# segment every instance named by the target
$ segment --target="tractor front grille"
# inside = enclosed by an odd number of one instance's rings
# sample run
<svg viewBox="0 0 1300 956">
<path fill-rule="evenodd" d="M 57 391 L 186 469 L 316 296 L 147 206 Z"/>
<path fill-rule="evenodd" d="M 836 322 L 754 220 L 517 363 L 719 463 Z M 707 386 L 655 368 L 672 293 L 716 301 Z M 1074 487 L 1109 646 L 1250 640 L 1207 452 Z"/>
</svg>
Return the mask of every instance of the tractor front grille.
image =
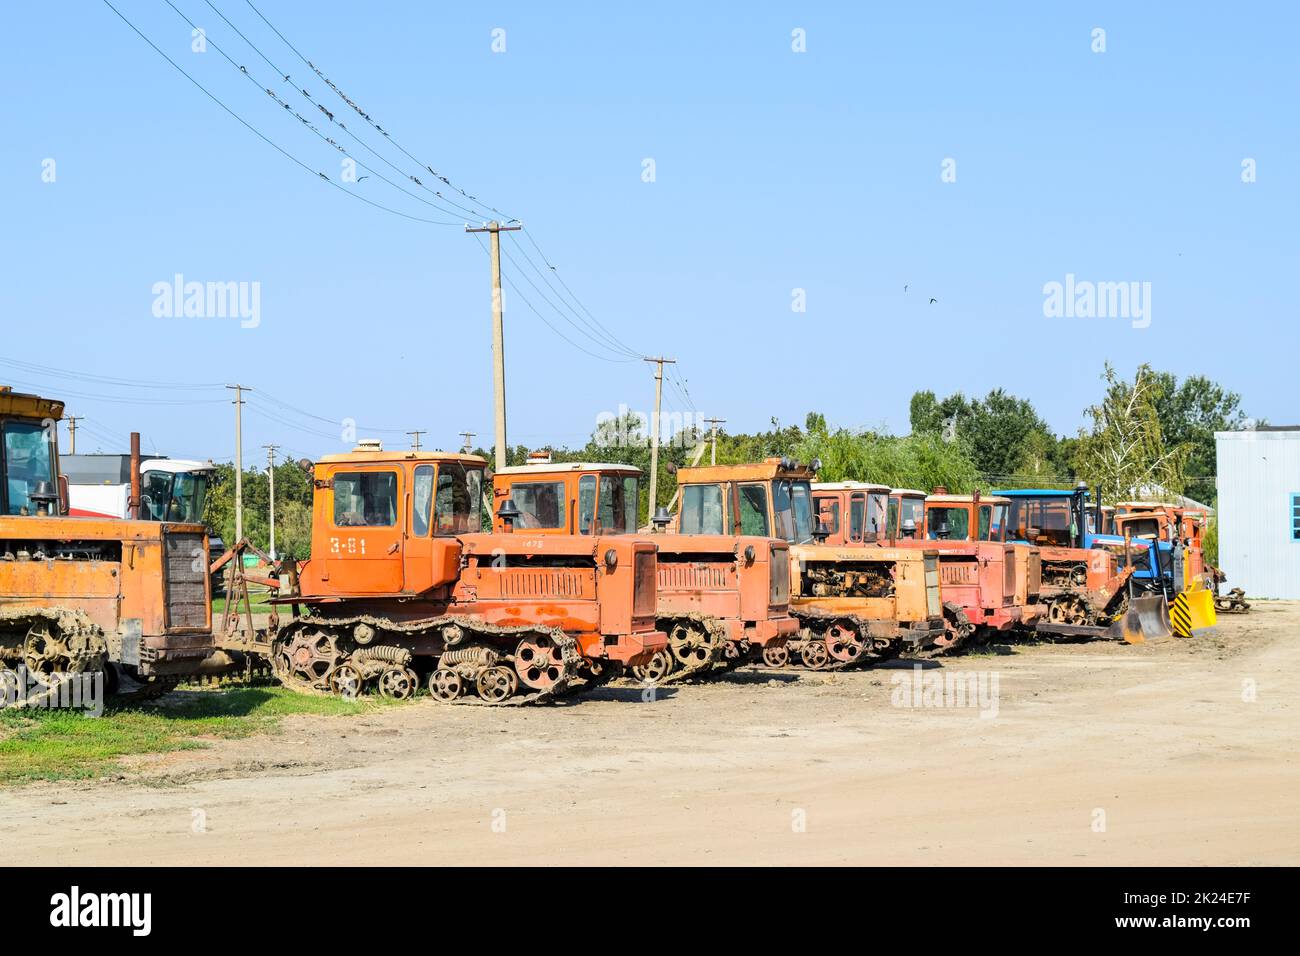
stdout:
<svg viewBox="0 0 1300 956">
<path fill-rule="evenodd" d="M 207 589 L 209 558 L 203 534 L 188 532 L 164 532 L 163 539 L 164 547 L 163 566 L 166 629 L 206 629 L 210 627 L 210 614 Z"/>
</svg>

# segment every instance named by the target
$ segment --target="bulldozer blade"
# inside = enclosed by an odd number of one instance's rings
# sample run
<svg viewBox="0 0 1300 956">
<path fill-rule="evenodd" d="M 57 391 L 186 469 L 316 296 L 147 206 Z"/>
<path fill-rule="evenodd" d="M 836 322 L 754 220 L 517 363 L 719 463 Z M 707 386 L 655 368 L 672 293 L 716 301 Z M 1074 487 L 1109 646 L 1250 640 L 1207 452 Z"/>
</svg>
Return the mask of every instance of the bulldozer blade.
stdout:
<svg viewBox="0 0 1300 956">
<path fill-rule="evenodd" d="M 1213 630 L 1217 623 L 1213 593 L 1207 589 L 1199 588 L 1182 592 L 1176 596 L 1169 612 L 1174 634 L 1179 637 L 1188 638 Z"/>
<path fill-rule="evenodd" d="M 1132 598 L 1128 609 L 1122 617 L 1110 625 L 1109 637 L 1133 644 L 1165 641 L 1174 635 L 1168 605 L 1163 595 L 1152 596 Z"/>
</svg>

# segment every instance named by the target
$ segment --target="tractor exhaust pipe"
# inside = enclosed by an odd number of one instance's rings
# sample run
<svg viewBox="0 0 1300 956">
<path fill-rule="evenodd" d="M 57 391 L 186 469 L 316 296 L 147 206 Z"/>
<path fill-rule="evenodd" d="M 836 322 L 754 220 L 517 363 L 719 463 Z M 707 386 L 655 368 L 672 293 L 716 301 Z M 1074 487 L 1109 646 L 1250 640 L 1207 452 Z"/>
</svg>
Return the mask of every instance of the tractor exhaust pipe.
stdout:
<svg viewBox="0 0 1300 956">
<path fill-rule="evenodd" d="M 130 497 L 128 503 L 128 517 L 136 521 L 140 518 L 141 492 L 141 465 L 140 436 L 138 432 L 131 432 L 130 437 Z"/>
</svg>

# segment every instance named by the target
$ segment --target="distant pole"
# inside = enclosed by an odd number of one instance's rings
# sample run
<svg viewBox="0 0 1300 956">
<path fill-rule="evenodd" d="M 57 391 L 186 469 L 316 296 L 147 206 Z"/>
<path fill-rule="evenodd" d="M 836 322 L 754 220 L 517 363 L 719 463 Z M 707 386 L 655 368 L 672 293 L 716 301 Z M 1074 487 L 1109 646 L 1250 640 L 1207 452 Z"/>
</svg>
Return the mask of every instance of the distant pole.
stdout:
<svg viewBox="0 0 1300 956">
<path fill-rule="evenodd" d="M 711 425 L 711 465 L 716 465 L 717 435 L 717 425 L 725 423 L 726 420 L 714 418 L 708 418 L 703 420 Z"/>
<path fill-rule="evenodd" d="M 503 326 L 503 311 L 501 281 L 499 233 L 503 231 L 519 231 L 523 225 L 505 226 L 494 220 L 481 227 L 465 227 L 467 233 L 489 232 L 490 236 L 490 245 L 492 285 L 493 345 L 496 464 L 498 470 L 505 468 L 507 459 L 506 432 L 506 413 Z"/>
<path fill-rule="evenodd" d="M 467 431 L 459 433 L 464 440 L 462 447 L 462 450 L 467 453 L 471 451 L 473 447 L 472 442 L 473 438 L 476 437 L 476 433 Z"/>
<path fill-rule="evenodd" d="M 413 437 L 412 446 L 413 450 L 420 450 L 421 447 L 420 436 L 428 432 L 425 430 L 413 430 L 405 433 Z"/>
<path fill-rule="evenodd" d="M 657 484 L 657 470 L 663 374 L 663 364 L 675 364 L 675 359 L 660 357 L 645 357 L 644 361 L 656 364 L 655 387 L 655 401 L 651 429 L 651 454 L 649 495 L 647 523 L 652 522 L 655 511 Z"/>
<path fill-rule="evenodd" d="M 242 406 L 245 402 L 242 398 L 242 392 L 246 390 L 251 391 L 248 387 L 237 384 L 225 386 L 236 392 L 236 398 L 233 403 L 236 409 L 235 422 L 235 544 L 243 539 L 242 474 Z"/>
<path fill-rule="evenodd" d="M 279 446 L 275 444 L 267 444 L 262 446 L 267 449 L 268 457 L 269 501 L 269 516 L 270 524 L 269 547 L 269 555 L 272 560 L 276 560 L 275 533 L 275 502 L 274 479 L 274 460 L 275 452 Z"/>
<path fill-rule="evenodd" d="M 67 416 L 66 420 L 68 423 L 70 435 L 70 444 L 71 448 L 69 454 L 76 455 L 75 433 L 76 435 L 76 425 L 78 421 L 82 420 L 82 417 Z"/>
</svg>

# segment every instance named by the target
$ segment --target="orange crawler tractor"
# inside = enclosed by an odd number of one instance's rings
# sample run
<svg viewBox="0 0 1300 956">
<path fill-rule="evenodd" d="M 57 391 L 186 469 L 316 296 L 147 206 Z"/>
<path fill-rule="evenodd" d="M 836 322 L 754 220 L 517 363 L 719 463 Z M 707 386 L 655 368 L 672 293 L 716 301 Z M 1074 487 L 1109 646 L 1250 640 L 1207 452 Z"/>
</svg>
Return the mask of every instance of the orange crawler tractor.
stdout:
<svg viewBox="0 0 1300 956">
<path fill-rule="evenodd" d="M 759 656 L 769 659 L 779 655 L 788 638 L 798 630 L 798 623 L 789 614 L 789 546 L 785 541 L 759 535 L 719 533 L 657 534 L 653 539 L 658 546 L 657 599 L 658 627 L 669 635 L 668 647 L 634 673 L 639 679 L 660 684 L 691 678 L 715 676 Z M 630 535 L 636 533 L 640 470 L 632 466 L 607 463 L 552 463 L 546 459 L 500 470 L 493 476 L 497 503 L 510 502 L 517 513 L 516 526 L 523 535 Z M 496 530 L 505 530 L 499 516 Z"/>
<path fill-rule="evenodd" d="M 866 664 L 897 656 L 906 649 L 929 647 L 944 634 L 937 551 L 886 547 L 866 549 L 857 544 L 833 546 L 819 542 L 824 535 L 814 524 L 811 484 L 819 463 L 806 467 L 787 459 L 771 458 L 755 464 L 704 466 L 679 469 L 677 476 L 682 497 L 677 519 L 679 530 L 715 533 L 774 535 L 790 543 L 792 614 L 800 624 L 799 636 L 764 661 L 774 667 L 794 661 L 817 671 Z"/>
<path fill-rule="evenodd" d="M 939 549 L 944 601 L 961 609 L 961 616 L 979 637 L 1032 627 L 1043 609 L 1038 602 L 1041 589 L 1041 558 L 1037 547 L 1005 541 L 1010 503 L 1007 498 L 950 494 L 940 489 L 924 498 L 924 523 L 916 529 L 912 546 Z M 915 496 L 912 492 L 900 492 L 900 502 Z M 915 507 L 900 507 L 900 513 L 915 514 Z"/>
<path fill-rule="evenodd" d="M 103 673 L 107 692 L 121 699 L 161 694 L 194 670 L 212 649 L 207 536 L 202 525 L 186 523 L 67 517 L 67 484 L 58 471 L 57 426 L 64 404 L 0 386 L 0 660 L 6 695 L 12 694 L 19 667 L 38 683 L 54 674 Z M 133 502 L 139 503 L 138 453 L 134 458 Z"/>
<path fill-rule="evenodd" d="M 540 535 L 511 529 L 514 515 L 502 514 L 507 534 L 479 533 L 485 461 L 477 456 L 413 451 L 387 452 L 368 442 L 350 453 L 325 456 L 316 465 L 311 558 L 281 576 L 276 605 L 306 606 L 310 613 L 273 626 L 267 647 L 235 647 L 268 655 L 277 678 L 293 689 L 354 695 L 368 685 L 393 698 L 410 697 L 422 682 L 438 701 L 455 701 L 472 695 L 493 705 L 552 699 L 618 676 L 624 666 L 646 665 L 668 642 L 655 625 L 655 544 L 629 535 Z"/>
</svg>

